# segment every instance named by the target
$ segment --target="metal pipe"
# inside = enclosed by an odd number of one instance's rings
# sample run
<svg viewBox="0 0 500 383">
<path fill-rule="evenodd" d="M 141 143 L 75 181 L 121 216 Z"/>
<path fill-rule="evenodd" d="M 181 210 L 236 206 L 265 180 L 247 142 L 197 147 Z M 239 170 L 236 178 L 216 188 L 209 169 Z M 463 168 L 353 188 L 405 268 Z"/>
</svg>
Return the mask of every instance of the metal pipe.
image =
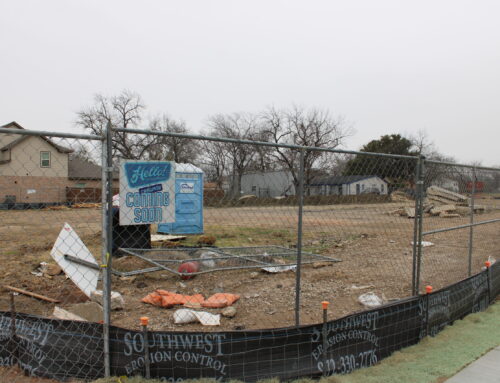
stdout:
<svg viewBox="0 0 500 383">
<path fill-rule="evenodd" d="M 477 226 L 499 222 L 500 222 L 500 219 L 493 219 L 491 220 L 476 222 L 472 224 L 466 224 L 447 228 L 431 230 L 432 231 L 423 232 L 422 235 L 427 236 L 425 235 L 430 235 L 445 232 L 456 230 L 463 229 L 473 226 Z"/>
<path fill-rule="evenodd" d="M 100 266 L 91 262 L 86 261 L 76 257 L 66 254 L 64 254 L 64 258 L 69 261 L 75 263 L 83 265 L 93 269 L 100 270 L 102 270 Z M 119 276 L 127 276 L 126 272 L 122 272 L 115 270 L 111 269 L 112 274 Z"/>
<path fill-rule="evenodd" d="M 35 136 L 42 136 L 53 137 L 68 138 L 83 139 L 103 141 L 103 137 L 98 135 L 81 134 L 69 133 L 53 132 L 49 131 L 41 131 L 21 129 L 3 128 L 0 127 L 0 133 L 12 134 L 16 135 Z"/>
<path fill-rule="evenodd" d="M 10 292 L 10 304 L 11 324 L 11 336 L 13 340 L 16 334 L 16 316 L 15 299 L 15 295 L 18 294 L 14 292 Z"/>
<path fill-rule="evenodd" d="M 296 326 L 300 326 L 300 304 L 301 282 L 302 247 L 303 213 L 304 191 L 304 170 L 305 166 L 304 161 L 305 151 L 303 148 L 300 152 L 299 186 L 298 195 L 298 222 L 297 245 L 297 259 L 296 278 L 295 301 L 295 322 Z"/>
<path fill-rule="evenodd" d="M 418 157 L 406 155 L 397 155 L 381 153 L 374 153 L 355 151 L 344 150 L 332 148 L 314 147 L 268 142 L 246 140 L 218 137 L 199 135 L 194 135 L 178 133 L 165 132 L 161 132 L 149 130 L 126 128 L 128 129 L 120 128 L 114 128 L 113 131 L 127 133 L 128 133 L 174 137 L 179 138 L 193 139 L 197 140 L 212 141 L 228 143 L 243 144 L 262 146 L 277 147 L 292 149 L 316 151 L 337 153 L 350 154 L 392 158 L 411 159 L 416 160 Z"/>
<path fill-rule="evenodd" d="M 11 364 L 13 365 L 18 362 L 18 344 L 16 336 L 16 316 L 15 297 L 18 293 L 14 292 L 10 292 L 10 313 L 11 317 L 10 334 L 10 341 L 13 347 L 12 354 L 12 359 Z"/>
<path fill-rule="evenodd" d="M 109 273 L 108 262 L 111 257 L 108 248 L 109 248 L 108 243 L 110 241 L 108 229 L 108 213 L 110 215 L 108 203 L 108 190 L 107 186 L 109 173 L 107 169 L 109 153 L 108 154 L 107 136 L 107 132 L 103 132 L 102 145 L 102 201 L 102 247 L 101 262 L 103 289 L 103 325 L 104 359 L 105 377 L 109 377 L 111 372 L 110 367 L 110 345 L 109 341 L 110 321 L 110 310 Z"/>
<path fill-rule="evenodd" d="M 472 187 L 470 201 L 470 220 L 469 237 L 468 260 L 468 276 L 470 277 L 472 274 L 472 266 L 473 244 L 473 234 L 474 214 L 474 200 L 475 188 L 477 180 L 476 175 L 476 169 L 474 166 L 473 171 L 473 175 L 472 180 L 473 178 Z"/>
<path fill-rule="evenodd" d="M 325 301 L 322 302 L 323 316 L 323 323 L 322 332 L 323 348 L 322 352 L 323 366 L 323 376 L 327 376 L 328 375 L 327 360 L 328 339 L 327 324 L 327 314 L 329 302 Z"/>
<path fill-rule="evenodd" d="M 140 319 L 143 332 L 144 350 L 145 370 L 145 378 L 149 380 L 151 376 L 150 371 L 150 362 L 148 332 L 148 324 L 149 318 L 147 317 L 141 317 Z"/>
<path fill-rule="evenodd" d="M 413 245 L 413 249 L 412 256 L 413 254 L 412 265 L 412 295 L 415 296 L 418 292 L 416 288 L 416 282 L 417 260 L 417 247 L 419 231 L 418 232 L 419 224 L 418 226 L 419 221 L 418 219 L 417 212 L 419 209 L 419 202 L 420 200 L 417 195 L 417 190 L 416 190 L 415 197 L 415 209 L 414 222 Z M 419 178 L 421 163 L 421 159 L 419 158 L 416 169 L 415 176 L 415 184 L 417 189 Z"/>
<path fill-rule="evenodd" d="M 140 270 L 136 270 L 128 272 L 121 272 L 123 276 L 137 275 L 138 274 L 151 272 L 164 270 L 180 276 L 186 275 L 185 273 L 181 273 L 162 264 L 157 260 L 155 260 L 134 252 L 129 249 L 120 248 L 121 251 L 127 254 L 138 257 L 146 262 L 158 267 Z M 280 267 L 297 266 L 297 263 L 290 263 L 282 265 L 276 264 L 259 265 L 226 267 L 222 268 L 213 268 L 190 273 L 188 274 L 193 276 L 203 274 L 219 271 L 239 270 L 246 269 L 260 269 L 270 267 Z M 311 264 L 317 261 L 315 260 L 308 261 L 301 261 L 301 264 Z M 328 260 L 323 258 L 325 261 L 336 262 L 342 261 L 337 259 L 332 258 Z M 177 262 L 181 262 L 179 259 Z"/>
<path fill-rule="evenodd" d="M 419 174 L 417 185 L 417 193 L 419 201 L 418 209 L 415 213 L 418 217 L 418 233 L 417 256 L 416 274 L 415 283 L 415 290 L 417 294 L 419 290 L 421 269 L 422 257 L 422 253 L 423 245 L 422 247 L 423 231 L 423 210 L 424 188 L 425 157 L 421 156 L 419 158 L 420 163 Z"/>
<path fill-rule="evenodd" d="M 448 166 L 460 167 L 465 168 L 474 168 L 477 170 L 498 171 L 500 171 L 500 168 L 489 167 L 470 165 L 462 164 L 447 162 L 442 162 L 434 160 L 426 160 L 426 163 L 433 164 Z"/>
</svg>

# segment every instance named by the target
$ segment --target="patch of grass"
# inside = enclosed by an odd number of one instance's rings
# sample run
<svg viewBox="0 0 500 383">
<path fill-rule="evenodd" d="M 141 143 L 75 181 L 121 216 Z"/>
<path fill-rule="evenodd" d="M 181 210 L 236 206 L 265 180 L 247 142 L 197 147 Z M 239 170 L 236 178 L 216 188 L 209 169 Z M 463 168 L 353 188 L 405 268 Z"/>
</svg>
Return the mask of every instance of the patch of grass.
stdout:
<svg viewBox="0 0 500 383">
<path fill-rule="evenodd" d="M 496 303 L 482 313 L 472 314 L 448 327 L 434 338 L 428 337 L 422 340 L 419 344 L 404 349 L 381 361 L 378 365 L 356 371 L 348 375 L 329 377 L 320 380 L 323 383 L 438 383 L 451 376 L 491 349 L 500 344 L 500 303 Z M 113 377 L 98 380 L 93 383 L 159 383 L 159 380 L 147 380 L 139 377 L 129 378 L 122 378 Z M 312 383 L 317 382 L 310 379 L 299 379 L 293 383 Z M 200 379 L 192 382 L 201 383 L 212 383 L 216 381 L 209 379 Z M 261 383 L 279 383 L 278 379 L 261 380 Z"/>
</svg>

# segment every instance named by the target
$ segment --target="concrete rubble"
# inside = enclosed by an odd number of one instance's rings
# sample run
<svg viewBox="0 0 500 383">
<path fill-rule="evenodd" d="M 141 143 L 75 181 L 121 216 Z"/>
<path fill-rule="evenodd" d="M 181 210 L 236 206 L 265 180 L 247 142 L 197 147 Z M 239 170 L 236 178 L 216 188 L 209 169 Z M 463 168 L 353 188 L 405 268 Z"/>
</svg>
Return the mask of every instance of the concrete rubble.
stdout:
<svg viewBox="0 0 500 383">
<path fill-rule="evenodd" d="M 81 303 L 73 305 L 69 308 L 71 314 L 75 315 L 84 319 L 90 322 L 95 322 L 97 323 L 103 320 L 103 308 L 97 302 L 89 302 Z"/>
<path fill-rule="evenodd" d="M 424 201 L 423 212 L 429 215 L 444 218 L 456 218 L 471 215 L 470 199 L 466 196 L 437 186 L 429 186 L 426 191 L 426 197 Z M 396 215 L 411 218 L 415 218 L 415 208 L 412 206 L 403 206 L 387 213 L 390 215 Z M 400 191 L 395 191 L 391 197 L 394 202 L 408 202 L 413 201 L 406 194 Z M 474 213 L 477 214 L 483 213 L 487 210 L 485 206 L 479 205 L 474 205 Z"/>
<path fill-rule="evenodd" d="M 125 303 L 124 299 L 120 293 L 112 290 L 111 295 L 111 310 L 119 310 L 124 309 L 125 305 Z M 91 293 L 91 300 L 101 305 L 103 305 L 103 291 L 101 290 L 96 290 Z"/>
<path fill-rule="evenodd" d="M 52 316 L 57 319 L 65 320 L 86 321 L 85 319 L 77 315 L 58 306 L 55 306 Z"/>
</svg>

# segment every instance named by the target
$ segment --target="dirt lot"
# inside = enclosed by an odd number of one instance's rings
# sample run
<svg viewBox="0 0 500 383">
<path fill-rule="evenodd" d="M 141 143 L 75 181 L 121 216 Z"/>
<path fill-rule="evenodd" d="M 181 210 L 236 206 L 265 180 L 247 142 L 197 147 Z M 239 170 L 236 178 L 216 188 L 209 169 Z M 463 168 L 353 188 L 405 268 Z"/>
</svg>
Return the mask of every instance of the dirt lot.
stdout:
<svg viewBox="0 0 500 383">
<path fill-rule="evenodd" d="M 306 206 L 304 210 L 304 245 L 306 250 L 341 259 L 342 262 L 318 268 L 308 265 L 302 268 L 301 323 L 321 322 L 322 314 L 320 301 L 327 300 L 331 302 L 330 319 L 364 309 L 356 300 L 361 293 L 372 291 L 388 300 L 406 297 L 411 291 L 413 220 L 389 214 L 405 202 L 355 205 Z M 129 281 L 113 276 L 113 290 L 121 292 L 126 302 L 125 310 L 112 312 L 112 324 L 122 327 L 138 328 L 140 316 L 150 316 L 150 327 L 155 330 L 197 330 L 250 329 L 288 326 L 294 324 L 295 284 L 296 273 L 267 274 L 253 270 L 239 270 L 204 274 L 183 282 L 176 276 L 165 271 L 141 275 Z M 95 208 L 52 211 L 0 211 L 0 255 L 4 269 L 1 285 L 7 284 L 44 294 L 62 301 L 59 306 L 70 309 L 72 304 L 88 300 L 71 281 L 60 275 L 50 278 L 30 274 L 42 261 L 51 262 L 50 250 L 64 222 L 70 223 L 96 258 L 100 258 L 100 210 Z M 297 208 L 289 207 L 267 207 L 211 208 L 205 209 L 205 232 L 217 238 L 217 247 L 236 246 L 279 245 L 293 247 L 296 242 Z M 173 309 L 157 308 L 140 302 L 141 297 L 159 288 L 184 294 L 200 293 L 207 297 L 216 292 L 238 293 L 242 298 L 235 304 L 238 313 L 233 319 L 221 318 L 221 326 L 214 329 L 197 325 L 174 325 L 172 317 Z M 424 249 L 422 273 L 422 286 L 430 284 L 438 288 L 467 277 L 468 229 L 425 237 L 435 245 Z M 476 227 L 474 237 L 473 271 L 478 271 L 489 255 L 499 258 L 500 240 L 499 233 L 500 223 Z M 16 304 L 19 311 L 48 316 L 52 314 L 55 305 L 20 295 L 16 297 Z M 468 223 L 470 217 L 451 218 L 429 217 L 425 219 L 425 230 Z M 488 199 L 489 211 L 477 217 L 475 221 L 500 218 L 500 200 Z M 115 267 L 121 270 L 129 270 L 147 265 L 134 258 L 127 257 L 115 259 Z M 9 296 L 4 290 L 0 296 L 0 310 L 9 310 Z M 196 243 L 196 236 L 187 240 L 187 245 Z"/>
</svg>

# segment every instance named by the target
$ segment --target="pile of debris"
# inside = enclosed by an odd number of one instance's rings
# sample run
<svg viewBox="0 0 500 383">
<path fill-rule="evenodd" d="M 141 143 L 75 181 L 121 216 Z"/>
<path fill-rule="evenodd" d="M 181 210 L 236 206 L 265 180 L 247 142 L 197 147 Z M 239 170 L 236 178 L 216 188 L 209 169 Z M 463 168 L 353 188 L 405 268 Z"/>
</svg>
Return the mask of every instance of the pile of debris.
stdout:
<svg viewBox="0 0 500 383">
<path fill-rule="evenodd" d="M 471 211 L 469 198 L 461 194 L 450 191 L 446 189 L 435 186 L 430 186 L 427 190 L 427 198 L 424 205 L 424 212 L 433 216 L 437 216 L 445 218 L 453 218 L 470 215 Z M 474 213 L 476 214 L 485 213 L 485 207 L 480 205 L 474 205 Z"/>
<path fill-rule="evenodd" d="M 396 190 L 391 193 L 391 201 L 394 202 L 406 202 L 413 201 L 413 199 L 407 193 L 402 190 Z"/>
<path fill-rule="evenodd" d="M 427 196 L 424 202 L 424 212 L 430 216 L 438 216 L 442 218 L 456 218 L 469 215 L 471 211 L 469 198 L 461 194 L 436 186 L 429 186 L 426 191 Z M 388 214 L 403 216 L 410 218 L 415 218 L 415 208 L 406 206 L 392 211 Z M 485 207 L 480 205 L 474 205 L 474 212 L 476 214 L 485 212 Z"/>
</svg>

